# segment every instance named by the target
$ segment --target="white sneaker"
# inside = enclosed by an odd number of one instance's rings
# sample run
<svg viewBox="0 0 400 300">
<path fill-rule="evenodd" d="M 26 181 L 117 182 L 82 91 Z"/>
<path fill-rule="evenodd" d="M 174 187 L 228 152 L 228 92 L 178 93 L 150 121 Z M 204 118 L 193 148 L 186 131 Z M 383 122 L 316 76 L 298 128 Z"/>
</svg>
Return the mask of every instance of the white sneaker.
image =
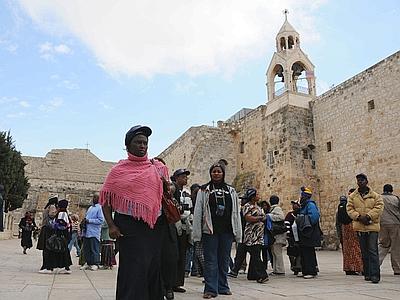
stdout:
<svg viewBox="0 0 400 300">
<path fill-rule="evenodd" d="M 71 270 L 67 270 L 64 268 L 63 268 L 59 270 L 58 273 L 59 274 L 70 274 L 73 272 Z"/>
<path fill-rule="evenodd" d="M 84 270 L 89 269 L 90 266 L 86 263 L 84 265 L 80 267 L 80 270 Z"/>
<path fill-rule="evenodd" d="M 39 270 L 38 273 L 43 274 L 51 274 L 54 272 L 52 270 L 42 269 L 43 270 Z"/>
<path fill-rule="evenodd" d="M 304 275 L 303 278 L 306 279 L 310 279 L 315 278 L 315 275 Z"/>
<path fill-rule="evenodd" d="M 99 269 L 97 265 L 92 265 L 88 267 L 90 268 L 89 269 L 92 271 L 97 271 Z"/>
</svg>

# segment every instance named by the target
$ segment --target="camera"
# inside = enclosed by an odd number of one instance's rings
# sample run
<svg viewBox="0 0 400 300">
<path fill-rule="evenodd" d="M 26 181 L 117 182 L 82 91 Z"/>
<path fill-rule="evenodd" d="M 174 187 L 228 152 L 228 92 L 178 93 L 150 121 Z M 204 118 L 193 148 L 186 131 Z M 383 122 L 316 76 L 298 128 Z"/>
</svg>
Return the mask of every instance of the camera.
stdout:
<svg viewBox="0 0 400 300">
<path fill-rule="evenodd" d="M 190 204 L 181 204 L 180 207 L 180 213 L 182 214 L 185 212 L 183 211 L 188 211 L 190 210 L 189 205 Z"/>
<path fill-rule="evenodd" d="M 222 216 L 224 215 L 225 207 L 224 205 L 220 204 L 218 204 L 216 210 L 216 215 L 218 216 Z"/>
</svg>

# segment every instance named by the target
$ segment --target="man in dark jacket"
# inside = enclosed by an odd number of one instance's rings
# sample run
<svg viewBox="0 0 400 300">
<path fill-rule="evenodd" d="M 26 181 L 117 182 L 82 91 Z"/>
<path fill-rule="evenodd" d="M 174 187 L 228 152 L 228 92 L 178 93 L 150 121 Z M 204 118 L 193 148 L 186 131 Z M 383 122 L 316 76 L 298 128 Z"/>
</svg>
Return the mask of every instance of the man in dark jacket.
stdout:
<svg viewBox="0 0 400 300">
<path fill-rule="evenodd" d="M 185 191 L 184 188 L 187 184 L 188 179 L 188 175 L 190 175 L 190 171 L 185 169 L 177 169 L 171 178 L 175 186 L 175 190 L 174 197 L 180 205 L 181 215 L 181 221 L 176 223 L 177 231 L 178 258 L 177 267 L 176 283 L 173 289 L 174 293 L 175 292 L 183 293 L 187 291 L 182 287 L 184 286 L 185 274 L 186 254 L 189 244 L 190 222 L 189 217 L 190 219 L 192 205 L 191 203 L 190 194 Z"/>
<path fill-rule="evenodd" d="M 300 204 L 301 206 L 295 223 L 298 223 L 300 252 L 301 258 L 302 272 L 304 279 L 313 279 L 317 274 L 317 259 L 315 251 L 315 247 L 321 246 L 321 232 L 319 224 L 320 213 L 314 200 L 311 199 L 312 193 L 311 189 L 303 187 L 301 189 Z M 305 220 L 304 224 L 310 224 L 311 226 L 305 226 L 303 232 L 297 221 L 297 219 L 306 218 L 309 220 Z"/>
</svg>

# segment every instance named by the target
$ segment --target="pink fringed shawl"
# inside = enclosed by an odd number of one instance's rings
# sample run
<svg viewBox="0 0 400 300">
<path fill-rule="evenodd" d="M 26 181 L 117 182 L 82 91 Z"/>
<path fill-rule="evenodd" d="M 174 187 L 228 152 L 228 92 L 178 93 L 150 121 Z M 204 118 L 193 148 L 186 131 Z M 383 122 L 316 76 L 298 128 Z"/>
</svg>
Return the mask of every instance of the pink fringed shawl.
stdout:
<svg viewBox="0 0 400 300">
<path fill-rule="evenodd" d="M 107 176 L 100 192 L 99 204 L 108 203 L 114 210 L 124 214 L 131 215 L 137 219 L 141 219 L 153 228 L 157 220 L 161 206 L 161 202 L 163 191 L 161 176 L 168 178 L 168 169 L 162 164 L 155 160 L 150 161 L 146 156 L 142 157 L 138 157 L 128 153 L 128 159 L 120 160 L 111 170 Z"/>
</svg>

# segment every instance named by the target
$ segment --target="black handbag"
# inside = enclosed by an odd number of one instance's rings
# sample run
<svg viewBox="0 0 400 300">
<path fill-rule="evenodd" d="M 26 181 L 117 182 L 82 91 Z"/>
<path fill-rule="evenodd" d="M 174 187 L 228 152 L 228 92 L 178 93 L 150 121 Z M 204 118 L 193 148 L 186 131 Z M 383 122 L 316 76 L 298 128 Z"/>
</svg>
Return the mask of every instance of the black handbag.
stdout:
<svg viewBox="0 0 400 300">
<path fill-rule="evenodd" d="M 272 225 L 271 232 L 273 236 L 274 236 L 285 233 L 288 230 L 284 222 L 285 221 L 272 221 Z"/>
<path fill-rule="evenodd" d="M 67 248 L 67 246 L 65 238 L 56 234 L 52 234 L 46 241 L 46 249 L 50 251 L 58 253 L 65 252 Z"/>
</svg>

